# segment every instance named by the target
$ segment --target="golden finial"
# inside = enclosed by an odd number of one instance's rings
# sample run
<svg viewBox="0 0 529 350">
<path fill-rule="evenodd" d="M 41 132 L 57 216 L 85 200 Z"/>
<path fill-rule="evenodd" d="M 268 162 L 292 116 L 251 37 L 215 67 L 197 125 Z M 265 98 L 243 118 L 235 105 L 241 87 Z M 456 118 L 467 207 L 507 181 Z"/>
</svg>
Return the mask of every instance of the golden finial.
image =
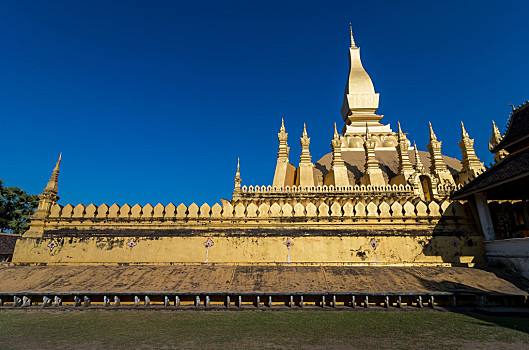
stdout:
<svg viewBox="0 0 529 350">
<path fill-rule="evenodd" d="M 237 162 L 237 167 L 235 179 L 236 183 L 238 182 L 236 181 L 240 181 L 241 177 L 240 176 L 240 162 L 238 157 Z"/>
<path fill-rule="evenodd" d="M 402 131 L 400 121 L 398 121 L 398 133 L 401 134 L 402 134 Z"/>
<path fill-rule="evenodd" d="M 285 131 L 284 123 L 284 119 L 282 118 L 281 126 L 280 131 L 284 131 L 283 132 Z"/>
<path fill-rule="evenodd" d="M 435 140 L 437 140 L 437 138 L 434 132 L 430 121 L 429 124 L 430 136 L 429 134 L 430 141 Z"/>
<path fill-rule="evenodd" d="M 464 126 L 464 123 L 461 121 L 462 134 L 461 135 L 462 138 L 468 138 L 469 136 Z"/>
<path fill-rule="evenodd" d="M 354 40 L 352 28 L 352 24 L 350 22 L 350 34 L 351 46 L 349 47 L 354 48 L 356 48 L 356 45 Z"/>
<path fill-rule="evenodd" d="M 306 125 L 304 122 L 304 127 L 302 136 L 305 137 L 309 136 L 307 134 L 306 128 Z"/>
<path fill-rule="evenodd" d="M 336 123 L 334 123 L 334 135 L 333 135 L 335 139 L 338 138 L 338 135 Z"/>
</svg>

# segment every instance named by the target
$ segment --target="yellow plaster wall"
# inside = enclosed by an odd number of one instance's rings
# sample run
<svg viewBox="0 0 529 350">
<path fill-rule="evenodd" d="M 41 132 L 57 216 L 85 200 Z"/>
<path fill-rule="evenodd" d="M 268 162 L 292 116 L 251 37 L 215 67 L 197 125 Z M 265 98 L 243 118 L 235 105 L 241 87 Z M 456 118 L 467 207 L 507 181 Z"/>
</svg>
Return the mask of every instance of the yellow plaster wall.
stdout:
<svg viewBox="0 0 529 350">
<path fill-rule="evenodd" d="M 89 237 L 86 238 L 68 237 L 21 238 L 17 243 L 13 263 L 84 264 L 142 263 L 155 264 L 184 263 L 200 263 L 206 261 L 206 249 L 204 245 L 208 237 L 214 241 L 214 246 L 210 248 L 209 261 L 220 263 L 279 263 L 287 261 L 287 249 L 284 243 L 288 237 L 263 237 L 206 235 L 189 237 Z M 415 265 L 428 264 L 457 263 L 455 250 L 458 249 L 461 263 L 480 263 L 484 250 L 481 236 L 359 236 L 333 237 L 321 236 L 307 236 L 291 238 L 294 244 L 290 249 L 292 263 L 372 263 L 376 261 L 380 263 L 399 265 L 411 264 Z M 53 240 L 59 245 L 50 252 L 48 244 Z M 133 238 L 137 245 L 131 248 L 125 244 Z M 370 244 L 373 238 L 378 245 L 375 251 Z M 458 244 L 457 248 L 451 243 L 455 240 Z"/>
</svg>

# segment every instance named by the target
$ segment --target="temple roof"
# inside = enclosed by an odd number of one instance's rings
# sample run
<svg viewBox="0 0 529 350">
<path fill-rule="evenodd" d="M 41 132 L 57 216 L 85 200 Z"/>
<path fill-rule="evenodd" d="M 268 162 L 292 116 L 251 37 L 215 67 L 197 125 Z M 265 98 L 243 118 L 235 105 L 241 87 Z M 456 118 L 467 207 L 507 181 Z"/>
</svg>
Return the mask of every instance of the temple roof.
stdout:
<svg viewBox="0 0 529 350">
<path fill-rule="evenodd" d="M 529 149 L 510 155 L 496 163 L 461 189 L 452 195 L 452 199 L 464 199 L 478 192 L 487 192 L 487 199 L 517 199 L 521 196 L 522 199 L 527 197 L 527 189 L 529 185 Z"/>
<path fill-rule="evenodd" d="M 527 102 L 514 110 L 510 117 L 508 128 L 500 143 L 491 151 L 496 152 L 501 149 L 505 149 L 511 153 L 514 145 L 515 150 L 520 148 L 515 146 L 515 145 L 529 138 L 529 103 Z"/>
<path fill-rule="evenodd" d="M 506 133 L 501 140 L 491 151 L 494 153 L 504 149 L 510 153 L 463 187 L 452 195 L 452 199 L 464 199 L 478 192 L 485 192 L 488 199 L 494 199 L 498 200 L 505 199 L 525 199 L 529 186 L 529 103 L 527 102 L 513 111 L 510 117 L 508 128 Z"/>
</svg>

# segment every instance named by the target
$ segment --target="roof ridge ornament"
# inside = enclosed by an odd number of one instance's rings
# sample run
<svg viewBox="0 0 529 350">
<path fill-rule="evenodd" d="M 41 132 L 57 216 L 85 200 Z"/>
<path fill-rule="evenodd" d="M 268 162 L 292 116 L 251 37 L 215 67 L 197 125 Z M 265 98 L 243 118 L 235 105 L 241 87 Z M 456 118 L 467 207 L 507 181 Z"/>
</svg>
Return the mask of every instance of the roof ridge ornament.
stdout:
<svg viewBox="0 0 529 350">
<path fill-rule="evenodd" d="M 357 48 L 356 44 L 355 43 L 353 35 L 352 25 L 350 22 L 350 43 L 351 41 L 350 45 L 352 45 L 349 47 L 353 48 Z"/>
</svg>

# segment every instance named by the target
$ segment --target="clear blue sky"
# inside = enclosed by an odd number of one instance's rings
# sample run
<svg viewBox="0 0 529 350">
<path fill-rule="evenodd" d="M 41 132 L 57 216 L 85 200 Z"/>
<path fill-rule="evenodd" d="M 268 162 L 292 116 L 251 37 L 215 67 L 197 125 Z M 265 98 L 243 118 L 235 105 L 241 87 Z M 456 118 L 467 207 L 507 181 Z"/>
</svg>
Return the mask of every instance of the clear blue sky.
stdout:
<svg viewBox="0 0 529 350">
<path fill-rule="evenodd" d="M 262 1 L 39 1 L 15 0 L 0 3 L 0 133 L 0 176 L 7 185 L 18 186 L 33 194 L 42 192 L 60 151 L 64 153 L 59 186 L 60 203 L 130 203 L 214 203 L 220 198 L 231 198 L 236 161 L 240 156 L 243 184 L 271 185 L 277 153 L 277 131 L 284 116 L 291 148 L 290 161 L 299 163 L 299 138 L 306 121 L 314 162 L 329 151 L 334 122 L 342 125 L 340 113 L 348 66 L 349 22 L 353 24 L 356 41 L 361 48 L 362 60 L 380 95 L 380 113 L 395 129 L 397 121 L 422 150 L 426 150 L 429 119 L 443 145 L 443 154 L 459 158 L 460 120 L 464 121 L 470 136 L 476 139 L 476 152 L 483 161 L 492 161 L 487 146 L 493 118 L 503 130 L 510 108 L 508 103 L 519 104 L 528 98 L 529 54 L 528 1 Z"/>
</svg>

